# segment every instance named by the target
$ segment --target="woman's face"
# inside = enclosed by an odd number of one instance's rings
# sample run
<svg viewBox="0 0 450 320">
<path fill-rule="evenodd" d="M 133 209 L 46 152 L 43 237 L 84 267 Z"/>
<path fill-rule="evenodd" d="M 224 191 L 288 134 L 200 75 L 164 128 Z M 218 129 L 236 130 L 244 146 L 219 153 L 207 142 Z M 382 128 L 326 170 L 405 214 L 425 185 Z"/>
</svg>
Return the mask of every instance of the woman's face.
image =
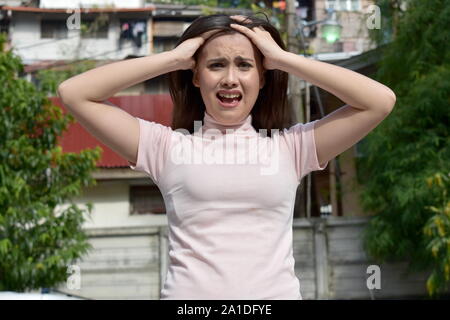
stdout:
<svg viewBox="0 0 450 320">
<path fill-rule="evenodd" d="M 199 50 L 201 50 L 194 69 L 193 84 L 200 89 L 207 113 L 217 121 L 226 124 L 233 124 L 241 121 L 247 117 L 256 102 L 260 90 L 264 85 L 264 70 L 262 65 L 261 54 L 255 45 L 244 35 L 240 33 L 224 34 L 210 37 L 206 42 Z M 237 107 L 225 107 L 221 105 L 217 94 L 222 90 L 229 90 L 238 91 L 242 96 Z"/>
</svg>

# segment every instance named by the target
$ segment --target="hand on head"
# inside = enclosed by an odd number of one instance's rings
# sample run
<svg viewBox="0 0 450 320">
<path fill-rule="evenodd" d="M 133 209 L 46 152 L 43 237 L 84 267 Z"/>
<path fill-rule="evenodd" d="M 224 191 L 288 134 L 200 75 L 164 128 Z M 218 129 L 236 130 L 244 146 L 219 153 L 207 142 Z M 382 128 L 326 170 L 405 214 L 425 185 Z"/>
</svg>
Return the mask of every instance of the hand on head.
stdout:
<svg viewBox="0 0 450 320">
<path fill-rule="evenodd" d="M 196 52 L 206 41 L 209 38 L 213 35 L 221 31 L 219 28 L 215 30 L 210 30 L 200 35 L 200 36 L 188 39 L 183 42 L 171 51 L 176 55 L 179 62 L 179 69 L 183 70 L 194 69 L 196 63 L 193 57 Z"/>
</svg>

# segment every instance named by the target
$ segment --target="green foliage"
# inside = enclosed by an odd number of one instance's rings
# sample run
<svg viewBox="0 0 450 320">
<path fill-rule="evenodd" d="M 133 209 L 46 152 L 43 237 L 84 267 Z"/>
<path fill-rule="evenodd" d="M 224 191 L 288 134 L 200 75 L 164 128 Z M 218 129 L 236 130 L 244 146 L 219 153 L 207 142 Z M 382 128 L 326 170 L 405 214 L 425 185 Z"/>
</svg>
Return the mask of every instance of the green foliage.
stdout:
<svg viewBox="0 0 450 320">
<path fill-rule="evenodd" d="M 108 13 L 100 12 L 96 18 L 91 22 L 81 21 L 80 29 L 82 37 L 83 36 L 87 36 L 96 37 L 97 32 L 98 32 L 103 28 L 107 27 L 109 23 L 109 17 Z"/>
<path fill-rule="evenodd" d="M 67 79 L 91 69 L 92 69 L 98 66 L 95 61 L 87 60 L 82 60 L 78 61 L 75 61 L 66 65 L 64 69 L 52 68 L 44 69 L 37 71 L 36 77 L 38 90 L 43 92 L 50 96 L 57 96 L 57 89 L 58 85 Z"/>
<path fill-rule="evenodd" d="M 433 188 L 436 193 L 436 197 L 438 206 L 428 206 L 424 207 L 430 212 L 430 217 L 426 223 L 423 231 L 427 244 L 427 250 L 431 251 L 435 268 L 432 273 L 427 282 L 427 286 L 428 292 L 432 295 L 436 295 L 444 287 L 449 287 L 442 284 L 448 284 L 450 280 L 450 200 L 448 196 L 448 191 L 450 188 L 450 175 L 446 176 L 437 173 L 434 177 L 430 177 L 427 181 L 429 188 Z"/>
<path fill-rule="evenodd" d="M 363 151 L 367 156 L 358 160 L 359 181 L 365 185 L 361 195 L 361 202 L 365 210 L 375 213 L 365 232 L 365 245 L 368 255 L 380 262 L 408 259 L 410 271 L 431 270 L 431 275 L 427 283 L 427 288 L 430 295 L 437 295 L 447 290 L 449 281 L 450 241 L 448 192 L 450 185 L 447 178 L 450 172 L 450 52 L 449 44 L 450 6 L 449 0 L 411 0 L 405 13 L 398 18 L 396 37 L 386 47 L 378 69 L 377 80 L 393 89 L 397 97 L 396 106 L 383 123 L 368 135 L 363 146 Z M 432 185 L 433 178 L 442 181 Z"/>
<path fill-rule="evenodd" d="M 67 267 L 88 252 L 90 245 L 82 228 L 83 223 L 91 212 L 93 204 L 87 203 L 87 210 L 78 208 L 71 199 L 80 193 L 83 187 L 96 184 L 90 174 L 95 168 L 101 149 L 85 150 L 79 153 L 62 153 L 61 147 L 57 146 L 57 139 L 74 119 L 70 114 L 64 116 L 60 108 L 51 104 L 45 92 L 38 90 L 33 84 L 17 76 L 24 70 L 20 58 L 3 49 L 6 38 L 4 34 L 0 34 L 0 117 L 0 129 L 0 290 L 17 291 L 21 292 L 46 287 L 56 286 L 67 279 Z"/>
<path fill-rule="evenodd" d="M 405 13 L 409 3 L 412 0 L 375 0 L 374 4 L 380 8 L 381 20 L 381 30 L 377 29 L 368 29 L 369 35 L 373 42 L 379 45 L 392 42 L 398 31 L 398 26 L 399 22 L 403 17 Z M 373 15 L 373 12 L 367 12 L 366 17 Z"/>
</svg>

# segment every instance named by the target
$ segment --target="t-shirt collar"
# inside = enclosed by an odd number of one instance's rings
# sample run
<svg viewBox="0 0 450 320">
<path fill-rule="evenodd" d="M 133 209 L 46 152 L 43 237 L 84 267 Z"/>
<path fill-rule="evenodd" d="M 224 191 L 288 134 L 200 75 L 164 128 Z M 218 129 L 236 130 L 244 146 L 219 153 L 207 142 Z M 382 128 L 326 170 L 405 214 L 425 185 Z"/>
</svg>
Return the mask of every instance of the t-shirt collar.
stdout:
<svg viewBox="0 0 450 320">
<path fill-rule="evenodd" d="M 240 121 L 233 124 L 224 124 L 219 122 L 210 115 L 205 111 L 203 120 L 204 124 L 202 127 L 203 134 L 209 129 L 216 129 L 220 130 L 223 134 L 227 134 L 226 129 L 230 129 L 234 130 L 230 133 L 234 133 L 242 135 L 252 135 L 256 134 L 256 131 L 252 125 L 252 115 L 250 114 L 244 119 Z"/>
</svg>

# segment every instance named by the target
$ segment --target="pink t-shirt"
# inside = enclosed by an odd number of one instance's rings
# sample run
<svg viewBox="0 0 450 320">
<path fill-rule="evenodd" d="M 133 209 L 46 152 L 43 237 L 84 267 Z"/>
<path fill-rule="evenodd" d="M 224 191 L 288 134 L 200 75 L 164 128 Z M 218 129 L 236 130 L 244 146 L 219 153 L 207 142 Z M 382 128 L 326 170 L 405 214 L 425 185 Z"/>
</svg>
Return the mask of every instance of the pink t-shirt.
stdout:
<svg viewBox="0 0 450 320">
<path fill-rule="evenodd" d="M 140 126 L 140 135 L 137 161 L 136 165 L 129 163 L 131 169 L 147 173 L 159 188 L 165 201 L 169 226 L 169 262 L 167 275 L 161 293 L 161 299 L 199 299 L 203 300 L 230 299 L 248 300 L 275 299 L 302 299 L 299 280 L 294 271 L 292 228 L 293 213 L 296 191 L 302 177 L 313 171 L 326 169 L 328 161 L 321 167 L 318 162 L 313 131 L 315 121 L 304 124 L 300 123 L 274 134 L 271 138 L 253 129 L 251 113 L 246 119 L 234 125 L 222 125 L 205 112 L 203 122 L 198 121 L 193 134 L 172 129 L 163 125 L 138 118 Z"/>
</svg>

